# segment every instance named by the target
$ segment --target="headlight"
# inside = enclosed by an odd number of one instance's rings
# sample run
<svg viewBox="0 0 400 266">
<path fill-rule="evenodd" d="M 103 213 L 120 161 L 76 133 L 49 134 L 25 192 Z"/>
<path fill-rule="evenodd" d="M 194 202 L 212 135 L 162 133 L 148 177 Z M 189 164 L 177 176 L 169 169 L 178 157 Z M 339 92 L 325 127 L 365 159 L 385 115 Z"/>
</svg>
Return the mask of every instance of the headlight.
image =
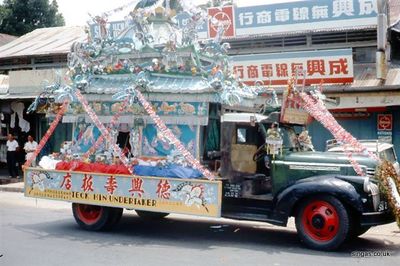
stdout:
<svg viewBox="0 0 400 266">
<path fill-rule="evenodd" d="M 375 184 L 371 182 L 370 181 L 369 177 L 365 177 L 363 187 L 364 191 L 372 196 L 374 210 L 377 211 L 378 211 L 378 207 L 380 202 L 380 198 L 379 189 L 378 185 Z"/>
</svg>

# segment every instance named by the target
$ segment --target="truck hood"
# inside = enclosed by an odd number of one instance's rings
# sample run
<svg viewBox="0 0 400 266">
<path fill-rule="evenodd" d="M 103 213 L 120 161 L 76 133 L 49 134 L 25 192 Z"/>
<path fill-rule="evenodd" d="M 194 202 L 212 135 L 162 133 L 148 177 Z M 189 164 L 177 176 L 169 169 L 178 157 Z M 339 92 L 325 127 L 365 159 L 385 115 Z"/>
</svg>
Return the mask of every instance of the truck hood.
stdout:
<svg viewBox="0 0 400 266">
<path fill-rule="evenodd" d="M 306 162 L 310 163 L 329 164 L 341 164 L 346 165 L 351 164 L 347 155 L 343 153 L 333 152 L 292 152 L 284 155 L 284 160 L 288 162 Z M 359 164 L 368 167 L 366 168 L 371 168 L 375 169 L 378 163 L 378 162 L 372 159 L 367 156 L 361 155 L 353 155 L 353 157 Z"/>
</svg>

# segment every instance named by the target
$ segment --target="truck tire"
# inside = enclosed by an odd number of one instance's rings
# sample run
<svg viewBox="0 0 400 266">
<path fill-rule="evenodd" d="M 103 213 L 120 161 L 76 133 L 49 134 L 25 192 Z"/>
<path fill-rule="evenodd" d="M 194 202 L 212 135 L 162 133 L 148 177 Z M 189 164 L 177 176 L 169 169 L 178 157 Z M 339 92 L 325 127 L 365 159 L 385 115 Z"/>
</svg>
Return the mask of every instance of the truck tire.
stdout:
<svg viewBox="0 0 400 266">
<path fill-rule="evenodd" d="M 352 215 L 350 215 L 350 227 L 347 240 L 351 241 L 352 240 L 360 236 L 368 231 L 371 227 L 372 226 L 361 226 L 360 223 L 360 217 L 355 213 Z"/>
<path fill-rule="evenodd" d="M 321 195 L 307 199 L 300 204 L 296 217 L 296 226 L 299 237 L 307 246 L 313 249 L 329 251 L 337 249 L 346 239 L 349 233 L 350 225 L 349 215 L 344 205 L 339 200 L 334 197 L 325 195 Z"/>
<path fill-rule="evenodd" d="M 92 205 L 73 203 L 72 205 L 73 215 L 76 221 L 80 227 L 86 230 L 92 231 L 96 231 L 109 230 L 119 221 L 122 215 L 123 209 L 121 208 L 117 208 L 107 207 Z"/>
<path fill-rule="evenodd" d="M 369 226 L 361 227 L 359 224 L 358 227 L 356 227 L 352 228 L 349 234 L 349 239 L 354 239 L 360 236 L 368 231 L 371 227 Z"/>
<path fill-rule="evenodd" d="M 170 214 L 168 213 L 155 212 L 147 211 L 135 210 L 138 216 L 145 219 L 155 220 L 159 220 L 164 218 Z"/>
<path fill-rule="evenodd" d="M 123 214 L 123 208 L 111 208 L 113 213 L 112 213 L 111 217 L 112 217 L 105 229 L 106 230 L 111 230 L 120 220 Z"/>
</svg>

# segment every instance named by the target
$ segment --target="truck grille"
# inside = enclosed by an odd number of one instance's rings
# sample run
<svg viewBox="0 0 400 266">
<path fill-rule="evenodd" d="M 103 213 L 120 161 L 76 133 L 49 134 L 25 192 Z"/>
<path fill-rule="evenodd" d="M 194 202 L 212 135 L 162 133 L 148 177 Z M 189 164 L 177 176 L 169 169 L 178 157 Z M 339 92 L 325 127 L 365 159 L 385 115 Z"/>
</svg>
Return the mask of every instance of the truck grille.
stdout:
<svg viewBox="0 0 400 266">
<path fill-rule="evenodd" d="M 375 168 L 367 168 L 366 173 L 367 177 L 371 178 L 375 178 Z"/>
</svg>

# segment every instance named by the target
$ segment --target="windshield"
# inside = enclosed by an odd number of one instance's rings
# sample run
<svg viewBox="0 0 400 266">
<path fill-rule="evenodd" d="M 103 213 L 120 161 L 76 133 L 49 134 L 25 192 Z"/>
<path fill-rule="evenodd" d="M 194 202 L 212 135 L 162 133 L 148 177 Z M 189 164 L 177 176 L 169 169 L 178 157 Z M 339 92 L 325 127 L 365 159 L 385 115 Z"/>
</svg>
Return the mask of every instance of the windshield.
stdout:
<svg viewBox="0 0 400 266">
<path fill-rule="evenodd" d="M 394 151 L 394 149 L 392 148 L 388 148 L 390 149 L 383 150 L 379 155 L 381 159 L 383 159 L 387 160 L 391 162 L 395 162 L 397 161 L 396 158 Z"/>
</svg>

